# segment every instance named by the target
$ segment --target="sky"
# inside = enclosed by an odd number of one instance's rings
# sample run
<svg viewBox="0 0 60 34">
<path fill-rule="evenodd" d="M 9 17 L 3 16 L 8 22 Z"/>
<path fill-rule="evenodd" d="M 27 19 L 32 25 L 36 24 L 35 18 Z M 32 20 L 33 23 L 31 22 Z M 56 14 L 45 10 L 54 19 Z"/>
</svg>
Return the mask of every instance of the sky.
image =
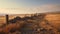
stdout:
<svg viewBox="0 0 60 34">
<path fill-rule="evenodd" d="M 0 14 L 26 14 L 39 13 L 49 12 L 56 11 L 60 11 L 60 0 L 0 0 Z"/>
</svg>

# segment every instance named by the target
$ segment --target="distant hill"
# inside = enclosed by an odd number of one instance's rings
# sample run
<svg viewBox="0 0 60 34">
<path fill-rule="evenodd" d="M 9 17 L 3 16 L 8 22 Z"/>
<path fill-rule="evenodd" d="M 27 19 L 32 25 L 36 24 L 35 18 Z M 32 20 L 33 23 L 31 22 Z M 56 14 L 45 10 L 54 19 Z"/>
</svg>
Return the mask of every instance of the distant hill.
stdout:
<svg viewBox="0 0 60 34">
<path fill-rule="evenodd" d="M 55 12 L 51 11 L 53 12 L 45 12 L 48 14 L 60 14 L 60 11 L 53 11 Z"/>
</svg>

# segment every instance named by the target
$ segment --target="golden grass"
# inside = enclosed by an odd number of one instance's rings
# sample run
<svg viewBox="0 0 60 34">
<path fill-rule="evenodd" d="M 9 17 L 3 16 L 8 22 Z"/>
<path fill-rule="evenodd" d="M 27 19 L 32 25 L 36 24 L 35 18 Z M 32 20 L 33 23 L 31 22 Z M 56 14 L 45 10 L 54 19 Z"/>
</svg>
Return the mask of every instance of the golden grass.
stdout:
<svg viewBox="0 0 60 34">
<path fill-rule="evenodd" d="M 46 29 L 47 30 L 48 30 L 46 34 L 50 34 L 50 32 L 48 32 L 51 28 L 54 33 L 55 34 L 60 34 L 60 32 L 57 31 L 60 30 L 60 14 L 46 14 L 46 16 L 44 18 L 49 21 L 47 22 L 50 24 L 45 24 L 47 23 L 43 20 L 42 22 L 38 21 L 34 20 L 36 21 L 32 20 L 27 20 L 28 22 L 32 22 L 33 24 L 33 25 L 28 28 L 32 28 L 33 29 L 37 27 L 37 25 L 34 25 L 38 23 L 40 24 L 37 24 L 41 27 Z M 5 22 L 6 24 L 5 20 L 5 16 L 1 17 L 0 18 L 0 23 L 4 24 Z M 7 27 L 10 28 L 11 27 L 12 29 L 12 27 L 15 28 L 16 24 L 9 24 L 11 25 L 6 26 L 4 30 L 6 29 L 7 31 Z M 9 19 L 12 19 L 17 16 L 9 16 Z M 23 21 L 18 21 L 21 22 Z M 24 23 L 27 21 L 23 22 Z M 7 26 L 11 26 L 9 27 Z M 19 14 L 19 16 L 20 16 L 20 15 Z M 16 28 L 17 28 L 17 27 L 16 26 Z M 1 29 L 0 28 L 0 30 L 1 30 Z M 8 30 L 9 30 L 9 29 L 8 28 Z M 39 30 L 39 29 L 38 28 L 38 30 Z"/>
</svg>

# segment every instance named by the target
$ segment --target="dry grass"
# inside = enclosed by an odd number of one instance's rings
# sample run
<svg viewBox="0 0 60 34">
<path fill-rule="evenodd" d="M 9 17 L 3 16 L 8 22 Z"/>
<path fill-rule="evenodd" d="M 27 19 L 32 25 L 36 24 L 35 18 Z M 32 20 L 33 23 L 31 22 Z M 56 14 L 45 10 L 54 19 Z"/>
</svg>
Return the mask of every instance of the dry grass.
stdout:
<svg viewBox="0 0 60 34">
<path fill-rule="evenodd" d="M 2 32 L 2 31 L 7 34 L 8 33 L 8 34 L 16 34 L 18 31 L 20 34 L 24 34 L 24 32 L 25 32 L 25 34 L 29 34 L 30 32 L 27 32 L 27 30 L 31 31 L 30 30 L 33 30 L 31 34 L 60 34 L 60 14 L 47 14 L 44 16 L 44 19 L 39 18 L 42 16 L 37 16 L 37 17 L 34 17 L 34 20 L 31 19 L 29 19 L 26 21 L 26 20 L 21 20 L 21 21 L 18 21 L 15 23 L 14 24 L 8 24 L 8 25 L 6 25 L 3 28 L 0 28 L 0 32 Z M 5 17 L 0 17 L 0 18 L 3 18 L 3 19 L 0 19 L 0 23 L 2 23 L 2 24 L 7 23 L 5 22 Z M 13 33 L 10 32 L 10 30 L 15 29 L 16 31 L 14 31 Z M 11 16 L 10 18 L 13 19 L 14 18 L 14 16 Z M 25 31 L 24 31 L 24 28 L 25 28 Z M 22 27 L 22 26 L 24 26 Z M 26 30 L 26 29 L 28 29 Z M 29 29 L 31 29 L 29 30 Z M 20 29 L 21 28 L 21 29 Z M 33 32 L 34 31 L 34 32 Z"/>
</svg>

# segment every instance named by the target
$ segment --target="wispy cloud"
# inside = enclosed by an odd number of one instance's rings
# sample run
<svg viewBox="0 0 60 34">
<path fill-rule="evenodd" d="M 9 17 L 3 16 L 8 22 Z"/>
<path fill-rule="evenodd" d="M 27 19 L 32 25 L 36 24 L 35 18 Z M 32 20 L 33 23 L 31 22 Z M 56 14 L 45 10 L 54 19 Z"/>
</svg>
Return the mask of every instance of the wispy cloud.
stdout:
<svg viewBox="0 0 60 34">
<path fill-rule="evenodd" d="M 0 14 L 25 14 L 38 13 L 49 12 L 56 11 L 60 11 L 60 5 L 47 4 L 48 5 L 43 5 L 35 7 L 28 7 L 16 8 L 1 8 L 0 10 Z"/>
</svg>

